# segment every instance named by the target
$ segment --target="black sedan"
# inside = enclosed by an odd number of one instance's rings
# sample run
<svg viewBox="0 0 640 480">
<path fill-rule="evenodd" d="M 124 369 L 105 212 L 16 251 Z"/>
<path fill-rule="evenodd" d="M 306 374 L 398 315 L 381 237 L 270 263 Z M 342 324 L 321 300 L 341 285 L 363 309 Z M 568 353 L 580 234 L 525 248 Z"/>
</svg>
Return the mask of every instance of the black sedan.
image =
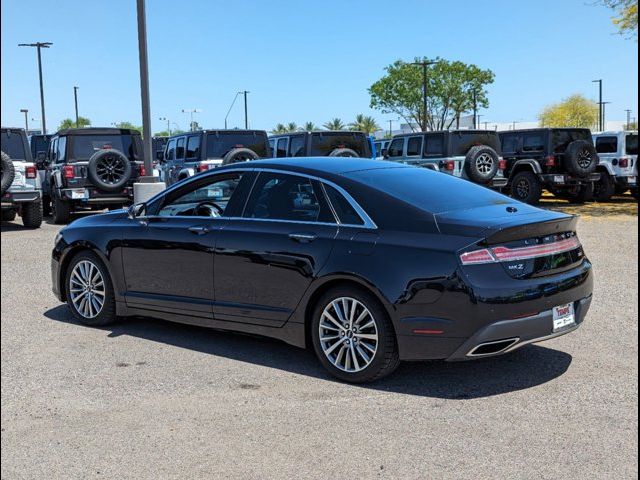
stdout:
<svg viewBox="0 0 640 480">
<path fill-rule="evenodd" d="M 53 290 L 82 324 L 105 325 L 125 316 L 147 316 L 216 328 L 270 336 L 300 347 L 313 346 L 321 363 L 336 377 L 351 382 L 372 381 L 392 372 L 401 360 L 445 359 L 452 361 L 492 356 L 576 330 L 586 316 L 592 297 L 593 273 L 576 234 L 576 217 L 534 208 L 472 183 L 426 169 L 364 159 L 300 158 L 249 162 L 217 169 L 178 183 L 147 202 L 123 210 L 77 220 L 59 232 L 52 255 Z"/>
</svg>

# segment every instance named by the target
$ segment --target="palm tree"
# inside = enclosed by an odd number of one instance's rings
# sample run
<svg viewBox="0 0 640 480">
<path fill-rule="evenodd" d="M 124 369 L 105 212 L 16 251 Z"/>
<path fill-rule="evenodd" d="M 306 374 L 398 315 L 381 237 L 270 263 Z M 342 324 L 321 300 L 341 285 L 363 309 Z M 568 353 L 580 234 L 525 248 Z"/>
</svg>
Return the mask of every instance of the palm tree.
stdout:
<svg viewBox="0 0 640 480">
<path fill-rule="evenodd" d="M 286 132 L 295 132 L 299 129 L 296 123 L 294 122 L 289 122 L 286 126 Z"/>
<path fill-rule="evenodd" d="M 309 132 L 317 130 L 317 129 L 316 125 L 312 122 L 305 122 L 302 128 L 303 131 L 305 131 Z"/>
<path fill-rule="evenodd" d="M 324 124 L 323 127 L 328 130 L 342 130 L 345 128 L 345 124 L 342 121 L 342 120 L 336 117 L 329 121 Z"/>
<path fill-rule="evenodd" d="M 349 129 L 356 131 L 361 131 L 369 135 L 370 135 L 381 129 L 374 118 L 370 116 L 366 116 L 362 114 L 358 114 L 356 117 L 354 122 L 349 125 Z"/>
<path fill-rule="evenodd" d="M 284 124 L 280 123 L 278 123 L 275 127 L 270 133 L 277 134 L 287 133 L 287 128 Z"/>
</svg>

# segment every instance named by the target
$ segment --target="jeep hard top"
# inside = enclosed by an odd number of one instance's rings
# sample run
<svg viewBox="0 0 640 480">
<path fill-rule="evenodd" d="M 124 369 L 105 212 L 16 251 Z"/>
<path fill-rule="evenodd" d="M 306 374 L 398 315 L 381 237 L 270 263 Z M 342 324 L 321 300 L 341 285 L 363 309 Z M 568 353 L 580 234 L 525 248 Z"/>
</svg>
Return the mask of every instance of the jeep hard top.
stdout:
<svg viewBox="0 0 640 480">
<path fill-rule="evenodd" d="M 269 141 L 274 158 L 289 157 L 314 157 L 321 156 L 372 158 L 373 154 L 370 139 L 365 133 L 356 131 L 313 131 L 311 132 L 295 132 L 270 136 Z"/>
</svg>

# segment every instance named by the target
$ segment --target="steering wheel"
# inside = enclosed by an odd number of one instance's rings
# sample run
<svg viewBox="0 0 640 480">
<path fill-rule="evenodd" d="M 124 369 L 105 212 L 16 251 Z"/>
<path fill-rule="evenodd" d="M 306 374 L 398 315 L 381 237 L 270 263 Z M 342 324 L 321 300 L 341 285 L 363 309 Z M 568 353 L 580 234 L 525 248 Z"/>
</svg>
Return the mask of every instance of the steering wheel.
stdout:
<svg viewBox="0 0 640 480">
<path fill-rule="evenodd" d="M 194 209 L 194 212 L 196 216 L 220 217 L 223 213 L 224 209 L 214 202 L 206 200 L 198 203 Z"/>
</svg>

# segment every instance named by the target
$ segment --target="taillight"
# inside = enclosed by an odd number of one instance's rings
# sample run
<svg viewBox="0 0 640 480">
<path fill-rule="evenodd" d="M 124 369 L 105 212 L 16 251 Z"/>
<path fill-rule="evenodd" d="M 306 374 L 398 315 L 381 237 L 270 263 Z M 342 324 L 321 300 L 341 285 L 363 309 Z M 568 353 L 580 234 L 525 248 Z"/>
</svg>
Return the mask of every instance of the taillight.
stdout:
<svg viewBox="0 0 640 480">
<path fill-rule="evenodd" d="M 498 168 L 501 170 L 506 170 L 507 168 L 507 162 L 505 159 L 501 158 L 499 159 Z"/>
<path fill-rule="evenodd" d="M 25 177 L 28 179 L 35 179 L 37 176 L 37 170 L 35 166 L 27 166 L 25 169 Z"/>
<path fill-rule="evenodd" d="M 629 159 L 625 157 L 623 157 L 619 159 L 619 166 L 622 168 L 628 168 L 629 164 Z"/>
<path fill-rule="evenodd" d="M 145 166 L 141 164 L 138 169 L 139 171 L 139 175 L 142 176 L 146 176 L 146 170 Z"/>
<path fill-rule="evenodd" d="M 455 169 L 455 161 L 449 160 L 451 161 L 447 161 L 445 167 L 447 171 L 454 171 Z"/>
<path fill-rule="evenodd" d="M 556 158 L 554 155 L 550 155 L 545 158 L 545 163 L 547 167 L 555 167 L 556 165 Z"/>
<path fill-rule="evenodd" d="M 65 165 L 63 168 L 63 174 L 65 178 L 70 179 L 74 178 L 75 174 L 74 173 L 74 167 L 71 165 Z"/>
<path fill-rule="evenodd" d="M 207 171 L 210 167 L 210 165 L 205 163 L 202 163 L 202 162 L 198 164 L 198 170 L 199 172 L 203 172 Z"/>
<path fill-rule="evenodd" d="M 556 242 L 528 247 L 512 248 L 501 246 L 463 253 L 460 258 L 463 265 L 468 265 L 494 263 L 529 259 L 558 254 L 573 250 L 582 246 L 576 236 Z"/>
</svg>

